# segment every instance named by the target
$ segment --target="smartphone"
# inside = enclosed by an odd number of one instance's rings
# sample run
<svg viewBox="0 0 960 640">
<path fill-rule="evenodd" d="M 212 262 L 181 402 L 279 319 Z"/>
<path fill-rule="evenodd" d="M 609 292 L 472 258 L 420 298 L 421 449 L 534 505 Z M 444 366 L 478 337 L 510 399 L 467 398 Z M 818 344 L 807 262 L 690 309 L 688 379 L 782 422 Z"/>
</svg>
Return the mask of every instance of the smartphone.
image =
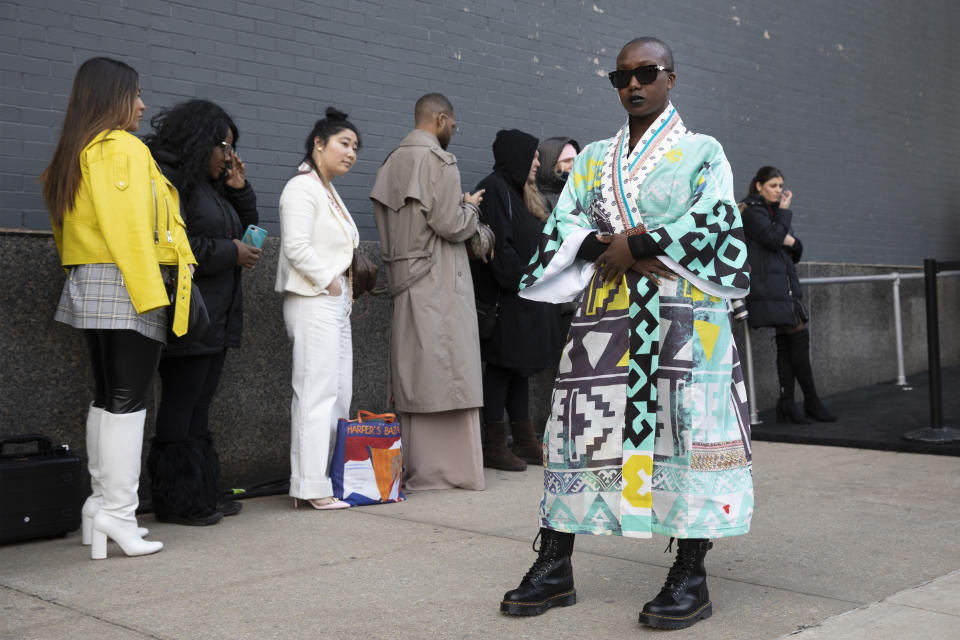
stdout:
<svg viewBox="0 0 960 640">
<path fill-rule="evenodd" d="M 259 248 L 261 248 L 264 241 L 268 234 L 267 230 L 252 224 L 247 227 L 241 242 Z"/>
</svg>

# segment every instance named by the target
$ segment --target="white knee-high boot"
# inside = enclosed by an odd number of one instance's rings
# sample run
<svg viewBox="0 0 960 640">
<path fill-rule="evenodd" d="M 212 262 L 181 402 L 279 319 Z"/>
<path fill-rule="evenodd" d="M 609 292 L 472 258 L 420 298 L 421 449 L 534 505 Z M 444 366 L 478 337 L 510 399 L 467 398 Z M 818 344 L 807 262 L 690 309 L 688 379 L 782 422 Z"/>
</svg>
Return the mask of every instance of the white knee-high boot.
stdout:
<svg viewBox="0 0 960 640">
<path fill-rule="evenodd" d="M 163 546 L 161 542 L 143 540 L 138 531 L 135 515 L 137 504 L 143 434 L 146 411 L 142 410 L 128 414 L 114 414 L 104 410 L 100 424 L 98 455 L 100 483 L 102 492 L 102 506 L 93 518 L 91 558 L 102 559 L 107 558 L 107 537 L 113 539 L 128 556 L 147 555 L 161 550 Z"/>
<path fill-rule="evenodd" d="M 99 444 L 100 424 L 104 410 L 95 406 L 91 403 L 89 409 L 86 424 L 86 446 L 88 461 L 88 470 L 91 477 L 91 494 L 85 501 L 81 511 L 82 519 L 81 536 L 83 545 L 90 545 L 92 541 L 93 529 L 93 518 L 100 509 L 102 501 L 102 489 L 99 476 Z M 149 531 L 145 528 L 137 528 L 141 537 L 148 535 Z"/>
</svg>

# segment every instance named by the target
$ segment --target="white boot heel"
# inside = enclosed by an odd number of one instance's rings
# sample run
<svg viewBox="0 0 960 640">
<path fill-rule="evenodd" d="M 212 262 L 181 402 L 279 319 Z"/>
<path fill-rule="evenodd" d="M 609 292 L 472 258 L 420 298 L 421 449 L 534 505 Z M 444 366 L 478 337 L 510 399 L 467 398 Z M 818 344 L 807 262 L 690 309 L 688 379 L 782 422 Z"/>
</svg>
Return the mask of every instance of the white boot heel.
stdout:
<svg viewBox="0 0 960 640">
<path fill-rule="evenodd" d="M 92 530 L 91 537 L 91 558 L 95 560 L 107 559 L 107 536 L 103 532 Z"/>
<path fill-rule="evenodd" d="M 162 542 L 156 541 L 145 541 L 138 534 L 136 526 L 124 521 L 118 520 L 104 513 L 100 513 L 94 518 L 91 554 L 91 558 L 97 560 L 107 558 L 107 538 L 111 539 L 118 544 L 126 556 L 137 556 L 153 554 L 164 548 Z"/>
<path fill-rule="evenodd" d="M 93 530 L 92 526 L 93 522 L 93 517 L 82 513 L 81 528 L 82 545 L 91 545 L 92 543 Z"/>
</svg>

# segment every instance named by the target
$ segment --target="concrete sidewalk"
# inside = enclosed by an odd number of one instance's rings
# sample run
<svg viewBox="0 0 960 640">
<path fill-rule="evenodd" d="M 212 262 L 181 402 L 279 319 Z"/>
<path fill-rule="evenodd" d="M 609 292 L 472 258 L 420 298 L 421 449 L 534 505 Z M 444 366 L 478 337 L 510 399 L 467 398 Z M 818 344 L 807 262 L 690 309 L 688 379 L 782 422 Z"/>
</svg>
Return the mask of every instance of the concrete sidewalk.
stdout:
<svg viewBox="0 0 960 640">
<path fill-rule="evenodd" d="M 92 562 L 77 533 L 63 539 L 0 547 L 0 639 L 250 638 L 624 638 L 662 634 L 636 624 L 638 609 L 657 592 L 674 557 L 662 553 L 667 539 L 647 541 L 578 536 L 574 558 L 578 604 L 534 618 L 511 618 L 498 613 L 500 595 L 516 585 L 535 557 L 529 546 L 537 530 L 536 512 L 541 490 L 541 470 L 536 466 L 521 474 L 487 470 L 487 491 L 413 492 L 406 503 L 327 512 L 293 508 L 289 499 L 279 496 L 244 501 L 244 512 L 210 528 L 157 524 L 150 515 L 140 520 L 165 547 L 161 554 L 129 559 L 112 543 L 108 560 Z M 960 508 L 960 460 L 950 457 L 759 442 L 755 444 L 756 513 L 750 535 L 719 541 L 707 559 L 714 616 L 690 629 L 671 633 L 670 638 L 771 639 L 789 634 L 800 639 L 956 637 L 960 622 Z"/>
</svg>

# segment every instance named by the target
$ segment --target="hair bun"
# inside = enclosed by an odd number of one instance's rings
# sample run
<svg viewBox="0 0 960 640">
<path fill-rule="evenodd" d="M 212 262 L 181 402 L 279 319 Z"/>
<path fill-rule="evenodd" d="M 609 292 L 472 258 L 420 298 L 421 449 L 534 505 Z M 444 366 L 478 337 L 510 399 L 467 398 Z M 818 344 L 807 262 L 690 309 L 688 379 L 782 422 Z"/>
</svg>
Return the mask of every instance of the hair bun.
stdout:
<svg viewBox="0 0 960 640">
<path fill-rule="evenodd" d="M 343 112 L 338 110 L 332 106 L 328 106 L 325 111 L 326 118 L 330 120 L 347 120 L 347 114 Z"/>
</svg>

